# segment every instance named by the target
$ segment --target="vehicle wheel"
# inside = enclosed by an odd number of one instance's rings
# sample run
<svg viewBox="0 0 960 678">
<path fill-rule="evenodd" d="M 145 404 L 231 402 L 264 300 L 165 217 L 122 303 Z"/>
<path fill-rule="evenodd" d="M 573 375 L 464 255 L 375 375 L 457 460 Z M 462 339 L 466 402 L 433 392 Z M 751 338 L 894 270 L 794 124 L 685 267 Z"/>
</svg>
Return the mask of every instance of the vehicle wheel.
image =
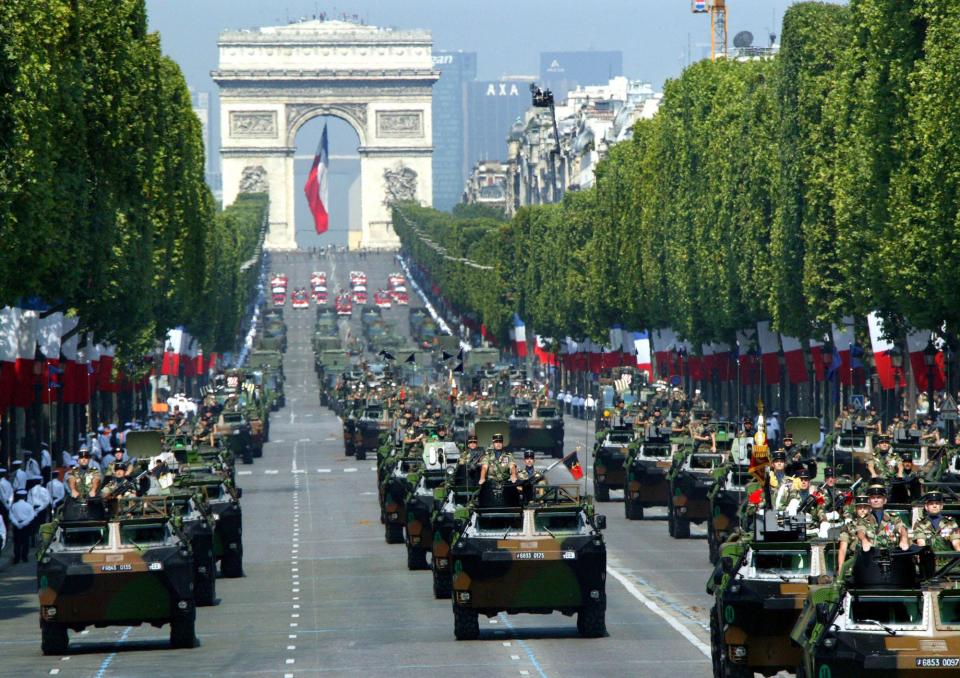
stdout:
<svg viewBox="0 0 960 678">
<path fill-rule="evenodd" d="M 564 455 L 563 444 L 559 443 L 554 449 L 552 453 L 552 458 L 562 458 Z"/>
<path fill-rule="evenodd" d="M 479 638 L 479 624 L 478 613 L 471 609 L 454 606 L 453 610 L 454 614 L 454 629 L 456 640 L 475 640 Z"/>
<path fill-rule="evenodd" d="M 257 446 L 253 448 L 253 457 L 256 458 L 261 458 L 263 455 L 263 450 L 262 446 Z"/>
<path fill-rule="evenodd" d="M 577 622 L 577 629 L 581 636 L 589 638 L 596 638 L 606 636 L 605 615 L 605 605 L 599 604 L 590 604 L 578 611 Z"/>
<path fill-rule="evenodd" d="M 440 572 L 433 570 L 433 589 L 435 598 L 440 599 L 447 599 L 451 598 L 452 592 L 452 578 L 450 574 L 446 572 Z"/>
<path fill-rule="evenodd" d="M 387 522 L 385 525 L 385 541 L 389 544 L 397 544 L 404 543 L 403 526 L 399 524 Z"/>
<path fill-rule="evenodd" d="M 66 652 L 69 644 L 68 630 L 64 625 L 56 623 L 41 621 L 41 648 L 44 655 L 49 655 L 62 654 Z"/>
<path fill-rule="evenodd" d="M 242 463 L 246 465 L 253 463 L 253 459 L 252 455 L 248 449 L 244 449 L 242 453 Z"/>
<path fill-rule="evenodd" d="M 356 460 L 361 461 L 366 460 L 367 454 L 366 450 L 364 449 L 358 449 L 355 454 L 355 456 Z"/>
<path fill-rule="evenodd" d="M 426 550 L 407 544 L 407 566 L 409 570 L 424 570 L 429 569 L 426 554 Z"/>
<path fill-rule="evenodd" d="M 202 574 L 196 585 L 194 594 L 197 606 L 211 606 L 215 604 L 216 600 L 216 562 L 212 557 L 209 561 L 207 572 Z"/>
<path fill-rule="evenodd" d="M 673 536 L 678 539 L 690 539 L 690 521 L 682 518 L 676 518 L 675 521 L 674 534 Z"/>
<path fill-rule="evenodd" d="M 352 446 L 348 445 L 345 445 L 345 456 L 354 456 L 355 452 Z"/>
<path fill-rule="evenodd" d="M 716 535 L 712 529 L 708 529 L 707 537 L 708 545 L 708 554 L 709 562 L 714 565 L 716 564 L 718 557 L 718 545 Z"/>
<path fill-rule="evenodd" d="M 171 646 L 175 648 L 192 648 L 196 646 L 195 627 L 195 620 L 192 616 L 188 617 L 184 616 L 175 618 L 171 621 L 170 638 Z"/>
<path fill-rule="evenodd" d="M 221 571 L 224 577 L 229 578 L 238 578 L 244 576 L 242 564 L 242 554 L 231 551 L 228 551 L 223 554 L 221 561 Z"/>
<path fill-rule="evenodd" d="M 626 520 L 643 520 L 644 516 L 644 510 L 643 506 L 636 502 L 625 499 L 624 503 Z"/>
<path fill-rule="evenodd" d="M 675 519 L 674 514 L 672 508 L 668 508 L 668 532 L 670 537 L 675 537 Z"/>
<path fill-rule="evenodd" d="M 715 605 L 711 608 L 710 615 L 710 628 L 711 650 L 713 674 L 714 678 L 723 678 L 722 669 L 723 660 L 721 644 L 722 642 L 717 617 L 718 613 Z"/>
<path fill-rule="evenodd" d="M 608 485 L 595 481 L 594 480 L 595 494 L 595 500 L 602 502 L 610 502 L 610 490 Z"/>
</svg>

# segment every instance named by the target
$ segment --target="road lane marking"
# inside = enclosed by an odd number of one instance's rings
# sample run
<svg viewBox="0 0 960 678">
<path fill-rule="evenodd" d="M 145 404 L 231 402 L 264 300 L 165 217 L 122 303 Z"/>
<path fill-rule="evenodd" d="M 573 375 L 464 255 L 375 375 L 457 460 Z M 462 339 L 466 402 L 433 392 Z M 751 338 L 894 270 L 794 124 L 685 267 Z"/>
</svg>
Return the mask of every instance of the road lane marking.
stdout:
<svg viewBox="0 0 960 678">
<path fill-rule="evenodd" d="M 608 565 L 607 572 L 612 576 L 632 595 L 652 612 L 660 617 L 689 642 L 707 658 L 712 660 L 712 653 L 710 647 L 702 641 L 685 626 L 681 620 L 666 610 L 656 602 L 641 592 L 638 587 L 625 576 L 612 567 Z"/>
<path fill-rule="evenodd" d="M 516 639 L 518 644 L 524 651 L 540 678 L 548 678 L 529 646 L 523 639 Z M 503 620 L 505 625 L 509 628 L 511 632 L 515 633 L 517 631 L 506 614 L 500 613 L 498 616 Z"/>
<path fill-rule="evenodd" d="M 237 475 L 245 476 L 248 475 L 252 475 L 252 471 L 248 470 L 240 470 L 242 471 L 237 471 Z"/>
<path fill-rule="evenodd" d="M 331 473 L 332 471 L 331 469 L 323 468 L 319 468 L 321 469 L 317 469 L 317 473 Z"/>
<path fill-rule="evenodd" d="M 275 475 L 279 473 L 280 472 L 276 469 L 265 469 L 263 474 L 270 475 Z"/>
<path fill-rule="evenodd" d="M 104 658 L 94 678 L 103 678 L 106 672 L 113 660 L 117 655 L 117 652 L 113 652 Z M 124 644 L 133 628 L 132 626 L 128 626 L 123 632 L 120 637 L 118 644 Z"/>
<path fill-rule="evenodd" d="M 357 472 L 357 468 L 354 468 L 350 467 L 352 468 L 347 468 L 343 469 L 343 472 L 346 473 L 350 473 Z"/>
</svg>

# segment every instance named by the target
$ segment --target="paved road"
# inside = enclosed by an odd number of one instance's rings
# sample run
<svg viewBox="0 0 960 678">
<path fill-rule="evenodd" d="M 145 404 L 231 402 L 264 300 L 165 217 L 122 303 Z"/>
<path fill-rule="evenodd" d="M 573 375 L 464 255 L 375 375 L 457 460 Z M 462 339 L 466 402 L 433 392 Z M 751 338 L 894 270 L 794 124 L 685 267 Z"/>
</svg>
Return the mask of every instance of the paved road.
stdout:
<svg viewBox="0 0 960 678">
<path fill-rule="evenodd" d="M 167 630 L 148 627 L 95 629 L 72 635 L 70 655 L 44 658 L 40 653 L 36 593 L 30 567 L 22 565 L 0 572 L 0 675 L 23 676 L 278 676 L 419 676 L 438 673 L 447 676 L 663 676 L 672 678 L 709 675 L 704 584 L 709 568 L 704 540 L 670 540 L 661 514 L 639 523 L 625 521 L 618 497 L 601 509 L 609 516 L 608 638 L 591 640 L 578 637 L 574 619 L 559 615 L 483 618 L 480 642 L 455 642 L 450 602 L 433 600 L 430 572 L 407 572 L 403 547 L 386 545 L 379 520 L 373 464 L 344 457 L 338 418 L 319 408 L 309 340 L 314 310 L 298 312 L 287 309 L 290 344 L 285 360 L 287 407 L 272 416 L 270 443 L 254 466 L 241 468 L 238 481 L 244 490 L 245 579 L 218 581 L 219 605 L 198 610 L 197 631 L 201 646 L 192 650 L 167 649 Z M 273 269 L 287 271 L 293 286 L 305 285 L 311 270 L 326 269 L 344 286 L 350 269 L 365 269 L 375 290 L 397 266 L 388 255 L 340 257 L 336 262 L 290 255 L 274 258 Z M 593 437 L 581 421 L 567 419 L 567 449 Z M 404 309 L 392 309 L 388 315 L 403 319 Z"/>
</svg>

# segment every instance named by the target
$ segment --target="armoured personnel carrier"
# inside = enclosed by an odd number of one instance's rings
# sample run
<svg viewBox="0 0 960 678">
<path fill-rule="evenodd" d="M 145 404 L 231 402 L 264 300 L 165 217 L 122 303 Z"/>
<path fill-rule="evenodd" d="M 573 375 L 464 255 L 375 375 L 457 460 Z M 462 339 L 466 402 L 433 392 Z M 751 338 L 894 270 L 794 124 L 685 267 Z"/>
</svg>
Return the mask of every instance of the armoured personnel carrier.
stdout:
<svg viewBox="0 0 960 678">
<path fill-rule="evenodd" d="M 43 541 L 38 552 L 37 580 L 40 606 L 41 647 L 44 654 L 64 654 L 69 646 L 69 631 L 78 632 L 89 626 L 170 625 L 170 640 L 173 647 L 194 647 L 195 640 L 194 561 L 189 539 L 174 521 L 171 500 L 166 497 L 132 497 L 115 500 L 106 505 L 101 501 L 69 502 L 58 521 L 43 526 Z"/>
<path fill-rule="evenodd" d="M 453 585 L 452 599 L 455 637 L 460 641 L 479 638 L 479 615 L 493 616 L 501 612 L 543 614 L 559 611 L 565 615 L 577 614 L 577 629 L 585 637 L 605 636 L 605 607 L 606 550 L 602 532 L 606 525 L 605 516 L 595 515 L 590 499 L 579 496 L 578 488 L 553 486 L 538 494 L 538 500 L 520 507 L 473 508 L 464 526 L 456 536 L 452 545 Z"/>
</svg>

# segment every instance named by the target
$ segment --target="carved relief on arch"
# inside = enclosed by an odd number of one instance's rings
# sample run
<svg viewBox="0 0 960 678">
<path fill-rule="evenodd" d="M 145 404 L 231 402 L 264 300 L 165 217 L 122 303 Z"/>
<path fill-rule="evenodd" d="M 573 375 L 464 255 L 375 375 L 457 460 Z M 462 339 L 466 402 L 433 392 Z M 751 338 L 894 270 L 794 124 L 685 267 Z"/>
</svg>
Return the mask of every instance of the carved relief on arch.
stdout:
<svg viewBox="0 0 960 678">
<path fill-rule="evenodd" d="M 269 187 L 266 169 L 262 166 L 259 165 L 255 166 L 248 166 L 243 169 L 241 178 L 239 184 L 239 193 L 243 194 L 248 193 L 269 193 Z"/>
<path fill-rule="evenodd" d="M 286 104 L 286 114 L 288 141 L 288 145 L 294 145 L 296 134 L 300 126 L 314 117 L 329 115 L 342 118 L 353 125 L 362 145 L 366 144 L 367 117 L 367 104 L 353 103 L 325 104 Z"/>
</svg>

